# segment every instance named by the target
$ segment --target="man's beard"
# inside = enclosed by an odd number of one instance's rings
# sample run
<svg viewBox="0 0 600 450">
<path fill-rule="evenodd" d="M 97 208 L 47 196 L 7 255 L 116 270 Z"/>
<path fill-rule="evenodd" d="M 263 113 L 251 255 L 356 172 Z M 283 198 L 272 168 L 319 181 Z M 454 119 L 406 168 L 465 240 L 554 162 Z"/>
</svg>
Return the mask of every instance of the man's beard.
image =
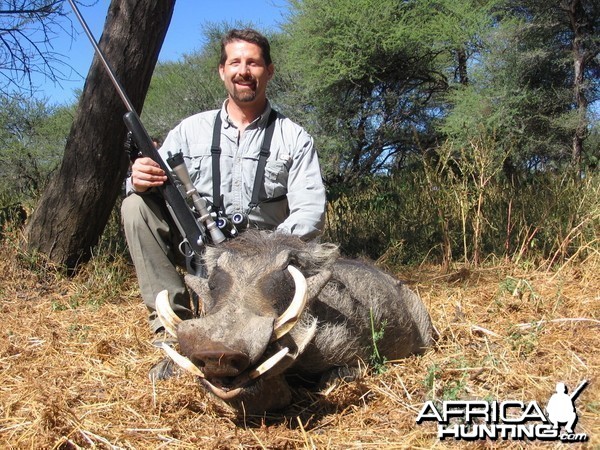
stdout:
<svg viewBox="0 0 600 450">
<path fill-rule="evenodd" d="M 236 88 L 234 88 L 232 97 L 237 101 L 244 102 L 249 102 L 253 101 L 256 97 L 256 91 L 254 90 L 249 90 L 245 89 L 241 91 Z"/>
<path fill-rule="evenodd" d="M 234 81 L 232 90 L 231 94 L 234 100 L 242 102 L 249 102 L 253 101 L 256 97 L 256 85 L 255 81 L 252 86 L 243 86 L 242 89 L 238 88 L 238 84 Z M 250 81 L 248 80 L 244 80 L 245 82 Z"/>
</svg>

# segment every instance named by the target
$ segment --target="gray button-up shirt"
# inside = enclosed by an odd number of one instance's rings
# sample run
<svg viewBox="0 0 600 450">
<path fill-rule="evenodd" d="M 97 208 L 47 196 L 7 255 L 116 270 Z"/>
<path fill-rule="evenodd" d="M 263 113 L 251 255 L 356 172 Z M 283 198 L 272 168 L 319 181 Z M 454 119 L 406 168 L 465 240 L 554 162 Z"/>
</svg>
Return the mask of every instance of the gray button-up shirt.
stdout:
<svg viewBox="0 0 600 450">
<path fill-rule="evenodd" d="M 193 183 L 201 196 L 212 202 L 213 187 L 211 145 L 214 124 L 217 112 L 222 115 L 220 168 L 223 205 L 228 217 L 237 212 L 248 213 L 250 226 L 262 229 L 274 229 L 306 238 L 315 237 L 323 228 L 326 198 L 316 151 L 311 136 L 301 127 L 282 115 L 277 115 L 269 156 L 265 169 L 265 179 L 259 195 L 260 205 L 248 212 L 260 150 L 271 108 L 269 104 L 263 114 L 247 127 L 242 134 L 228 117 L 225 102 L 221 110 L 202 112 L 185 119 L 169 133 L 158 153 L 166 160 L 169 152 L 174 153 L 182 152 Z"/>
</svg>

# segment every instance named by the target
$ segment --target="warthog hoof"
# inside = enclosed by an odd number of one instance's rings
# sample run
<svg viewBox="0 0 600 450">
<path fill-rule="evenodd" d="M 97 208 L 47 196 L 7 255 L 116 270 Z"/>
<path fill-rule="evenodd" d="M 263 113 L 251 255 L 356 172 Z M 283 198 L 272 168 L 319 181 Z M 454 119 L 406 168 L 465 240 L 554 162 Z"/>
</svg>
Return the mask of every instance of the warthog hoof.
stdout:
<svg viewBox="0 0 600 450">
<path fill-rule="evenodd" d="M 162 359 L 151 367 L 148 374 L 150 381 L 161 380 L 165 380 L 171 378 L 179 373 L 179 367 L 175 365 L 175 364 L 171 358 L 167 357 Z"/>
</svg>

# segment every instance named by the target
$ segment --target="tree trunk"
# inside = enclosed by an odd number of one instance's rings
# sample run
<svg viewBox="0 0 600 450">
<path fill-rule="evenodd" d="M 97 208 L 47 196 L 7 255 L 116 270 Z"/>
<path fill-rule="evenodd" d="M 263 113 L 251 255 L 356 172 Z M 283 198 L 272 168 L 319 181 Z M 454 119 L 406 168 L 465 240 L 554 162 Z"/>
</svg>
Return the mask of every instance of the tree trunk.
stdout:
<svg viewBox="0 0 600 450">
<path fill-rule="evenodd" d="M 47 255 L 51 261 L 73 270 L 78 263 L 88 260 L 107 222 L 118 195 L 122 191 L 123 181 L 127 168 L 127 159 L 123 147 L 126 129 L 121 117 L 127 111 L 96 54 L 88 74 L 75 118 L 67 141 L 61 166 L 46 188 L 26 230 L 27 248 Z M 112 0 L 99 45 L 135 108 L 140 113 L 155 65 L 172 16 L 175 0 L 156 1 L 152 0 Z"/>
<path fill-rule="evenodd" d="M 573 89 L 577 112 L 577 121 L 572 140 L 572 161 L 576 168 L 579 177 L 581 174 L 584 143 L 588 135 L 588 122 L 587 118 L 589 103 L 585 95 L 586 83 L 585 74 L 587 64 L 598 55 L 599 49 L 597 45 L 590 45 L 592 41 L 594 16 L 587 13 L 581 0 L 566 0 L 561 3 L 561 7 L 567 15 L 569 24 L 573 35 L 572 47 L 574 74 Z"/>
<path fill-rule="evenodd" d="M 574 81 L 574 95 L 577 106 L 577 115 L 578 119 L 573 136 L 572 161 L 579 175 L 582 169 L 582 158 L 584 142 L 587 136 L 587 122 L 586 117 L 588 109 L 588 103 L 584 93 L 584 81 L 583 70 L 584 60 L 577 54 L 575 54 L 574 69 L 575 74 Z M 576 51 L 576 44 L 574 44 L 574 54 Z"/>
<path fill-rule="evenodd" d="M 458 81 L 461 85 L 465 86 L 469 84 L 468 71 L 467 66 L 468 68 L 468 60 L 467 53 L 465 47 L 456 49 L 457 67 L 456 72 Z"/>
</svg>

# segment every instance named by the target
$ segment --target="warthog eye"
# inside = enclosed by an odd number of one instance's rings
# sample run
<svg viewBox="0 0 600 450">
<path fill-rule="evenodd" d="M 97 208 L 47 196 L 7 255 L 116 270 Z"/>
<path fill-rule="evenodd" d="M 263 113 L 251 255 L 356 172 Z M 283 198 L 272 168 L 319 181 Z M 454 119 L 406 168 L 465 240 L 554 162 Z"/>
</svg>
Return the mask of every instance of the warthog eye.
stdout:
<svg viewBox="0 0 600 450">
<path fill-rule="evenodd" d="M 261 291 L 265 297 L 274 308 L 279 315 L 284 312 L 289 305 L 294 295 L 295 289 L 293 279 L 287 270 L 269 272 L 260 282 Z"/>
<path fill-rule="evenodd" d="M 232 280 L 230 275 L 225 271 L 218 267 L 211 273 L 208 281 L 208 285 L 213 301 L 226 294 L 226 293 L 230 288 L 232 284 Z"/>
</svg>

